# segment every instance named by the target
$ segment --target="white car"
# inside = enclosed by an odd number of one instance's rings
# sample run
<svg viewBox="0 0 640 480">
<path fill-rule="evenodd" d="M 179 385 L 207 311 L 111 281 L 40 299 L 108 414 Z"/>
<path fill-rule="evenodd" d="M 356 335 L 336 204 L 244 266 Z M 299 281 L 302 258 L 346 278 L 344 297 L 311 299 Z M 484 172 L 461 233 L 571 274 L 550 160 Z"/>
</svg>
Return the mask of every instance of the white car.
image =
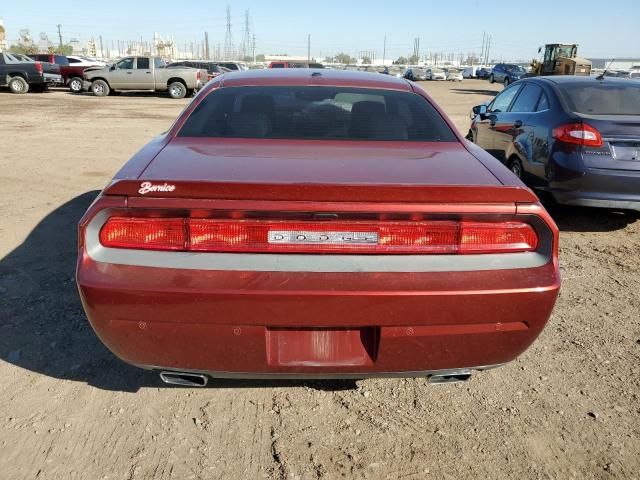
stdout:
<svg viewBox="0 0 640 480">
<path fill-rule="evenodd" d="M 447 70 L 446 76 L 446 80 L 451 81 L 461 81 L 463 80 L 463 76 L 461 72 L 459 70 L 451 68 Z"/>
<path fill-rule="evenodd" d="M 105 62 L 80 56 L 68 55 L 67 58 L 71 66 L 87 67 L 104 67 L 107 65 Z"/>
<path fill-rule="evenodd" d="M 426 72 L 426 78 L 429 80 L 446 80 L 446 74 L 443 69 L 437 68 L 428 68 Z"/>
</svg>

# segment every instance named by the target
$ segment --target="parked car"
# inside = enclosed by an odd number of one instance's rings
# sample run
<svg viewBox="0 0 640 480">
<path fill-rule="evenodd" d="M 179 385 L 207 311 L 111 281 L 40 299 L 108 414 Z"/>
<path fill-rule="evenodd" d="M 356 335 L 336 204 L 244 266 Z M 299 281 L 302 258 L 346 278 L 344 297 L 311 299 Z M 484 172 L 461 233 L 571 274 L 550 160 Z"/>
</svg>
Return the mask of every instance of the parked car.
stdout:
<svg viewBox="0 0 640 480">
<path fill-rule="evenodd" d="M 461 138 L 454 125 L 419 86 L 391 76 L 334 70 L 312 75 L 301 69 L 281 74 L 271 71 L 242 72 L 212 80 L 181 114 L 171 128 L 137 153 L 103 190 L 80 221 L 77 282 L 85 311 L 99 338 L 121 359 L 137 366 L 158 371 L 165 382 L 202 387 L 210 376 L 272 377 L 308 377 L 427 376 L 433 383 L 467 379 L 474 369 L 481 370 L 513 360 L 535 340 L 547 322 L 559 291 L 558 230 L 534 194 L 488 153 Z"/>
<path fill-rule="evenodd" d="M 82 56 L 70 55 L 66 55 L 70 65 L 75 66 L 80 66 L 85 68 L 94 67 L 103 67 L 107 66 L 107 63 L 103 61 L 88 57 Z"/>
<path fill-rule="evenodd" d="M 427 79 L 426 72 L 424 68 L 415 67 L 411 67 L 406 70 L 404 74 L 404 78 L 414 81 L 423 81 Z"/>
<path fill-rule="evenodd" d="M 475 106 L 476 114 L 471 125 L 472 140 L 504 163 L 518 176 L 534 188 L 550 193 L 556 201 L 562 204 L 632 209 L 640 210 L 640 83 L 618 78 L 595 79 L 591 77 L 555 76 L 547 77 L 525 78 L 503 90 L 488 106 Z"/>
<path fill-rule="evenodd" d="M 448 68 L 446 72 L 446 80 L 449 81 L 462 81 L 463 77 L 461 71 L 456 69 L 450 68 Z"/>
<path fill-rule="evenodd" d="M 270 62 L 267 68 L 271 69 L 278 68 L 313 68 L 315 69 L 320 68 L 324 68 L 324 64 L 313 62 L 300 62 L 278 61 Z"/>
<path fill-rule="evenodd" d="M 506 86 L 526 76 L 527 72 L 523 67 L 515 64 L 507 64 L 501 63 L 494 66 L 489 77 L 489 82 L 492 83 L 497 82 L 502 83 Z"/>
<path fill-rule="evenodd" d="M 166 67 L 169 68 L 187 67 L 201 69 L 207 71 L 207 76 L 208 80 L 210 80 L 231 70 L 221 66 L 214 62 L 202 61 L 197 61 L 187 60 L 185 61 L 179 61 L 171 63 Z"/>
<path fill-rule="evenodd" d="M 488 67 L 482 67 L 476 70 L 476 78 L 481 79 L 489 79 L 490 76 L 492 71 L 492 68 Z"/>
<path fill-rule="evenodd" d="M 439 68 L 435 68 L 431 67 L 433 68 L 428 68 L 426 71 L 426 76 L 428 80 L 446 80 L 446 74 L 444 70 Z"/>
<path fill-rule="evenodd" d="M 57 64 L 60 68 L 60 72 L 62 76 L 62 84 L 69 87 L 70 91 L 73 93 L 81 93 L 83 90 L 83 73 L 86 68 L 97 67 L 98 65 L 85 66 L 76 62 L 72 64 L 67 56 L 54 54 L 35 54 L 31 56 L 34 60 L 47 62 Z"/>
<path fill-rule="evenodd" d="M 174 68 L 167 68 L 165 63 L 160 57 L 137 56 L 123 58 L 109 67 L 92 69 L 86 69 L 84 73 L 84 89 L 90 90 L 95 96 L 106 96 L 112 91 L 117 92 L 135 90 L 140 90 L 162 92 L 168 92 L 171 97 L 176 99 L 183 98 L 201 88 L 206 81 L 206 70 L 195 69 L 190 67 Z"/>
<path fill-rule="evenodd" d="M 248 70 L 248 66 L 244 63 L 240 62 L 224 62 L 216 61 L 218 62 L 213 62 L 220 66 L 228 69 L 231 71 L 239 71 Z"/>
<path fill-rule="evenodd" d="M 465 80 L 466 79 L 476 78 L 476 72 L 478 69 L 478 67 L 471 66 L 469 67 L 465 67 L 462 72 L 462 76 Z"/>
<path fill-rule="evenodd" d="M 0 52 L 0 87 L 8 87 L 12 93 L 21 94 L 31 91 L 38 92 L 44 91 L 49 85 L 61 84 L 62 80 L 59 67 L 50 63 L 30 60 L 30 61 L 17 57 L 10 53 L 6 52 Z"/>
</svg>

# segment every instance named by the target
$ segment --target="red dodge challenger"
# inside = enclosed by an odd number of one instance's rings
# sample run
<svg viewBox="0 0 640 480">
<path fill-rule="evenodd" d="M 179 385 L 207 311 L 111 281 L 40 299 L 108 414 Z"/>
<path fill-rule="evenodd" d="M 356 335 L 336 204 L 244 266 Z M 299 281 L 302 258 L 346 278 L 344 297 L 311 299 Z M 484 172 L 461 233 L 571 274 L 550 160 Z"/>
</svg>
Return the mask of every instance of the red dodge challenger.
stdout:
<svg viewBox="0 0 640 480">
<path fill-rule="evenodd" d="M 412 83 L 390 76 L 348 71 L 288 69 L 238 72 L 215 78 L 196 96 L 168 132 L 154 139 L 125 164 L 80 220 L 77 280 L 84 307 L 97 336 L 121 359 L 142 368 L 156 370 L 167 383 L 201 386 L 211 377 L 358 378 L 373 376 L 425 376 L 435 383 L 467 379 L 472 371 L 491 368 L 513 360 L 533 342 L 548 321 L 559 290 L 558 229 L 535 195 L 493 157 L 464 139 L 424 90 Z"/>
</svg>

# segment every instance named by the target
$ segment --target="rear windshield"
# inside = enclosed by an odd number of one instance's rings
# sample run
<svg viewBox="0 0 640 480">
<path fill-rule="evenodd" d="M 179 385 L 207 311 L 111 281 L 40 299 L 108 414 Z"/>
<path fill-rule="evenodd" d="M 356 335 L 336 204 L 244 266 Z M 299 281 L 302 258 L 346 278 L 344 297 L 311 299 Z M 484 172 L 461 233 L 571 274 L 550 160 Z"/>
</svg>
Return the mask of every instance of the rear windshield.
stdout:
<svg viewBox="0 0 640 480">
<path fill-rule="evenodd" d="M 593 84 L 577 83 L 562 84 L 560 88 L 569 107 L 574 112 L 593 115 L 640 115 L 640 83 L 636 84 L 633 80 L 626 83 L 608 83 L 606 80 L 602 82 L 594 82 Z"/>
<path fill-rule="evenodd" d="M 184 137 L 261 138 L 284 139 L 420 141 L 456 141 L 454 134 L 432 105 L 417 94 L 387 90 L 313 86 L 284 86 L 280 87 L 227 87 L 214 91 L 206 96 L 186 121 L 178 135 Z"/>
</svg>

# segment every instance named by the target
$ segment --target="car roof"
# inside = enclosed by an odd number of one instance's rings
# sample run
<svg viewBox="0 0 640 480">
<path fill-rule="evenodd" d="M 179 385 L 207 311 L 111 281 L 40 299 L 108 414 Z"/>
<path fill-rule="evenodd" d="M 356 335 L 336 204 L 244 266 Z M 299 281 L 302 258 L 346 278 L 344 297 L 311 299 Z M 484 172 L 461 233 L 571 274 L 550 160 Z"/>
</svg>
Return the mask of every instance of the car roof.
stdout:
<svg viewBox="0 0 640 480">
<path fill-rule="evenodd" d="M 533 77 L 531 78 L 560 85 L 569 84 L 587 84 L 596 82 L 610 84 L 629 85 L 629 80 L 625 78 L 615 77 L 607 77 L 605 76 L 603 80 L 599 80 L 594 76 L 584 76 L 562 75 L 552 76 Z"/>
<path fill-rule="evenodd" d="M 267 69 L 240 71 L 236 71 L 225 74 L 218 82 L 213 82 L 217 87 L 221 86 L 267 86 L 288 85 L 345 86 L 365 88 L 380 88 L 412 92 L 412 88 L 406 80 L 391 76 L 374 73 L 348 70 L 306 69 L 299 69 L 285 69 L 277 70 Z"/>
</svg>

